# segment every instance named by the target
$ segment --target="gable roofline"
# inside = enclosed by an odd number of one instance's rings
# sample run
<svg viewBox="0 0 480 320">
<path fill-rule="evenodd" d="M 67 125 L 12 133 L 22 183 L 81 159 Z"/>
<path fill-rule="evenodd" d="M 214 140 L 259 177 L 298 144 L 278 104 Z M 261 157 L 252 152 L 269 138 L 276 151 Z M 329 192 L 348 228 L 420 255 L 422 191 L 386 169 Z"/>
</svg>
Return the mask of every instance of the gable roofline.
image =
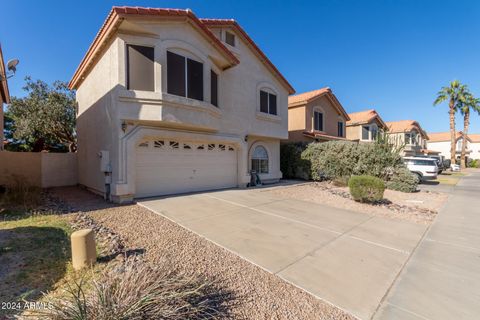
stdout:
<svg viewBox="0 0 480 320">
<path fill-rule="evenodd" d="M 398 133 L 409 132 L 416 127 L 424 137 L 427 140 L 429 140 L 429 137 L 427 133 L 420 125 L 418 121 L 414 120 L 402 120 L 398 121 L 394 121 L 386 122 L 389 134 L 390 133 Z"/>
<path fill-rule="evenodd" d="M 234 29 L 243 39 L 252 50 L 259 59 L 267 68 L 279 81 L 287 90 L 289 94 L 294 94 L 295 90 L 292 86 L 263 52 L 241 26 L 233 19 L 199 19 L 205 26 L 213 28 L 230 27 Z"/>
<path fill-rule="evenodd" d="M 0 44 L 0 94 L 4 103 L 9 104 L 10 102 L 10 97 L 8 85 L 6 76 L 6 72 L 4 62 L 2 49 Z M 2 106 L 0 103 L 0 108 L 2 108 Z M 1 122 L 4 119 L 0 119 Z"/>
<path fill-rule="evenodd" d="M 348 115 L 343 107 L 337 98 L 329 87 L 325 87 L 320 89 L 302 93 L 293 96 L 289 96 L 288 101 L 289 99 L 288 108 L 291 108 L 305 105 L 323 96 L 327 96 L 327 97 L 332 103 L 337 110 L 345 119 L 345 121 L 349 121 L 350 119 L 349 115 Z"/>
<path fill-rule="evenodd" d="M 95 59 L 102 53 L 107 43 L 116 32 L 122 22 L 130 16 L 159 17 L 174 19 L 183 18 L 202 34 L 206 40 L 218 50 L 226 59 L 230 63 L 230 67 L 237 65 L 239 61 L 235 55 L 197 18 L 191 10 L 159 8 L 127 7 L 129 6 L 119 7 L 113 6 L 107 17 L 94 39 L 76 70 L 68 85 L 70 89 L 77 89 L 84 78 L 89 71 L 91 66 L 96 62 Z"/>
<path fill-rule="evenodd" d="M 380 124 L 383 128 L 387 129 L 387 125 L 386 124 L 375 109 L 370 109 L 366 110 L 352 113 L 349 113 L 350 119 L 354 119 L 356 114 L 357 115 L 363 114 L 367 115 L 371 114 L 369 118 L 361 119 L 357 120 L 357 121 L 353 120 L 349 121 L 351 123 L 347 123 L 346 126 L 354 126 L 358 125 L 367 124 L 371 122 L 376 119 L 377 119 Z"/>
</svg>

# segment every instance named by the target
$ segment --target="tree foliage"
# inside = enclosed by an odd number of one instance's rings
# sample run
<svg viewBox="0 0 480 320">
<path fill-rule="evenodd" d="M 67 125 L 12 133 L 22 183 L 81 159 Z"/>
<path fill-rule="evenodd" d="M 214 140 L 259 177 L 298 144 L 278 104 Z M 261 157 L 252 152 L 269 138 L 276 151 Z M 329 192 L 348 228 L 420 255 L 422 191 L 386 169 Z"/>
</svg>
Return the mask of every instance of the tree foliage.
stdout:
<svg viewBox="0 0 480 320">
<path fill-rule="evenodd" d="M 448 86 L 444 87 L 438 92 L 433 104 L 437 105 L 444 102 L 448 102 L 449 106 L 450 129 L 451 139 L 451 162 L 455 164 L 455 139 L 456 135 L 455 120 L 455 113 L 460 109 L 462 104 L 465 103 L 469 94 L 468 86 L 461 84 L 458 80 L 454 80 Z"/>
<path fill-rule="evenodd" d="M 70 90 L 65 82 L 57 81 L 50 85 L 41 80 L 34 81 L 29 77 L 25 77 L 26 84 L 23 89 L 28 94 L 22 98 L 12 97 L 11 102 L 5 114 L 5 129 L 6 137 L 9 142 L 7 145 L 7 149 L 19 151 L 38 151 L 47 150 L 64 151 L 67 149 L 71 152 L 76 151 L 76 133 L 75 129 L 76 109 L 75 95 L 74 91 Z"/>
</svg>

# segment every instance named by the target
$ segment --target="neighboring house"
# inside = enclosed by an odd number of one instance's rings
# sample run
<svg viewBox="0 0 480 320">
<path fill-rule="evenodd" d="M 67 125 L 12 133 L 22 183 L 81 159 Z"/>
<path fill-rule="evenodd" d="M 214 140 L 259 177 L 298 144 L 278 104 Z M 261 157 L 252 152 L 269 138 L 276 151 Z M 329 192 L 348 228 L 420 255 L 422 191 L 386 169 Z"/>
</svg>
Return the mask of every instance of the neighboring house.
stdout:
<svg viewBox="0 0 480 320">
<path fill-rule="evenodd" d="M 397 147 L 401 147 L 403 156 L 410 156 L 430 154 L 437 154 L 437 152 L 427 148 L 427 142 L 429 137 L 425 131 L 423 130 L 418 122 L 413 120 L 400 120 L 402 121 L 386 122 L 388 130 L 387 134 L 390 142 L 394 143 Z"/>
<path fill-rule="evenodd" d="M 440 155 L 445 156 L 445 159 L 450 159 L 451 151 L 451 136 L 450 132 L 440 132 L 436 133 L 429 133 L 428 149 L 433 149 L 439 151 Z M 463 140 L 463 131 L 459 131 L 455 133 L 456 153 L 455 159 L 460 159 L 461 155 L 462 146 Z M 467 159 L 472 152 L 471 147 L 471 137 L 469 134 L 467 137 L 466 154 Z"/>
<path fill-rule="evenodd" d="M 7 104 L 10 103 L 10 98 L 8 86 L 4 61 L 2 50 L 0 45 L 0 151 L 4 149 L 4 118 L 3 103 Z"/>
<path fill-rule="evenodd" d="M 353 141 L 366 142 L 374 142 L 378 134 L 386 131 L 387 129 L 386 123 L 384 122 L 378 113 L 373 109 L 369 109 L 371 110 L 367 110 L 348 114 L 350 120 L 346 124 L 346 138 Z"/>
<path fill-rule="evenodd" d="M 124 7 L 114 6 L 72 78 L 69 87 L 77 90 L 78 112 L 77 118 L 79 183 L 101 194 L 109 193 L 114 202 L 128 202 L 134 198 L 242 186 L 251 181 L 250 171 L 255 170 L 264 182 L 278 181 L 282 177 L 279 158 L 280 140 L 288 138 L 288 95 L 294 93 L 293 88 L 241 27 L 233 20 L 199 19 L 189 10 Z"/>
<path fill-rule="evenodd" d="M 350 118 L 330 88 L 324 88 L 296 95 L 288 97 L 288 140 L 294 142 L 309 142 L 318 141 L 316 142 L 335 140 L 346 140 L 345 134 L 346 123 Z"/>
<path fill-rule="evenodd" d="M 470 158 L 473 159 L 480 159 L 480 134 L 468 134 L 468 136 L 470 139 L 469 148 L 471 152 L 470 154 Z"/>
</svg>

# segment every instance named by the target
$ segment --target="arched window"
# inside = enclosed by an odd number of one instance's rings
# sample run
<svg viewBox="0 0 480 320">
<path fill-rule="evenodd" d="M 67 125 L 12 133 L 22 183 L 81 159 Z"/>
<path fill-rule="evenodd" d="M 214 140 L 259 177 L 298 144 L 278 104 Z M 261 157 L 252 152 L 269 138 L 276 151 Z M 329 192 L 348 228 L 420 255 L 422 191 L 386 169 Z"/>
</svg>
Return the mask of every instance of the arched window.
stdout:
<svg viewBox="0 0 480 320">
<path fill-rule="evenodd" d="M 268 165 L 268 154 L 266 150 L 263 146 L 256 146 L 254 150 L 252 155 L 251 164 L 251 170 L 256 171 L 256 173 L 268 173 L 269 170 Z"/>
</svg>

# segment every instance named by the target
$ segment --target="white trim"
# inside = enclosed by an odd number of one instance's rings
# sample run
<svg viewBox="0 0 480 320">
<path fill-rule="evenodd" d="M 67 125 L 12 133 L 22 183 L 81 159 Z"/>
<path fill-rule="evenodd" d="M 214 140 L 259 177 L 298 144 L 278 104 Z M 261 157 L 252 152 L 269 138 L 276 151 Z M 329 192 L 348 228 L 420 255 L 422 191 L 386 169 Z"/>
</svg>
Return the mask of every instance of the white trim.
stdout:
<svg viewBox="0 0 480 320">
<path fill-rule="evenodd" d="M 250 174 L 251 169 L 252 171 L 251 165 L 253 152 L 255 148 L 259 146 L 263 147 L 266 151 L 268 156 L 268 172 L 264 173 L 258 173 L 261 178 L 263 174 L 264 175 L 267 175 L 271 173 L 272 165 L 272 157 L 271 152 L 267 146 L 263 141 L 259 140 L 260 141 L 253 142 L 248 151 L 248 170 L 247 174 Z"/>
<path fill-rule="evenodd" d="M 365 141 L 365 142 L 369 141 L 373 141 L 372 136 L 372 128 L 376 128 L 377 130 L 377 136 L 379 133 L 379 128 L 377 124 L 375 123 L 370 123 L 368 124 L 363 124 L 359 126 L 360 133 L 359 135 L 360 141 Z M 368 139 L 363 139 L 363 127 L 369 127 Z"/>
</svg>

